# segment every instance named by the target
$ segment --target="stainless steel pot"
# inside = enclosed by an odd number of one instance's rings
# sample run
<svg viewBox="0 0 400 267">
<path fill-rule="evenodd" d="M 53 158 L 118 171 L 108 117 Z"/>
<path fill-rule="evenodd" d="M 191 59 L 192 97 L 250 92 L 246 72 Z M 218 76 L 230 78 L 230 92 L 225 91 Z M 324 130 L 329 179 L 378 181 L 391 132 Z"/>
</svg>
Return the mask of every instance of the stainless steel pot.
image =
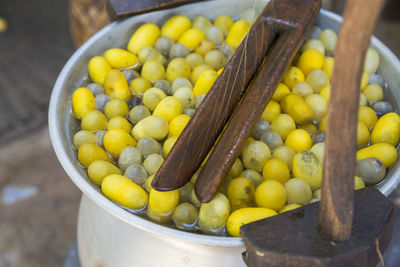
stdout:
<svg viewBox="0 0 400 267">
<path fill-rule="evenodd" d="M 74 53 L 61 72 L 54 87 L 49 108 L 49 125 L 52 143 L 58 158 L 65 170 L 74 182 L 83 192 L 79 213 L 78 226 L 78 247 L 82 266 L 206 266 L 245 266 L 240 256 L 244 249 L 241 238 L 225 237 L 216 237 L 180 231 L 162 226 L 135 215 L 121 208 L 106 198 L 87 176 L 86 171 L 79 167 L 76 152 L 71 147 L 73 135 L 78 127 L 78 122 L 72 115 L 70 109 L 72 92 L 82 84 L 87 76 L 87 65 L 90 58 L 101 54 L 107 49 L 113 47 L 124 47 L 134 30 L 142 23 L 146 22 L 163 23 L 169 17 L 174 14 L 182 13 L 192 17 L 197 14 L 205 14 L 212 19 L 221 14 L 227 14 L 237 18 L 245 9 L 252 7 L 261 8 L 266 4 L 266 0 L 245 1 L 241 0 L 218 0 L 188 5 L 172 9 L 154 12 L 133 17 L 120 22 L 115 22 L 106 27 L 96 34 Z M 387 47 L 374 37 L 371 44 L 379 53 L 381 61 L 379 70 L 391 90 L 384 90 L 385 98 L 390 100 L 398 112 L 400 105 L 400 62 Z M 387 179 L 377 186 L 386 196 L 395 189 L 400 181 L 400 161 L 390 169 Z M 322 10 L 317 22 L 320 27 L 338 30 L 341 21 L 341 17 L 329 12 Z"/>
</svg>

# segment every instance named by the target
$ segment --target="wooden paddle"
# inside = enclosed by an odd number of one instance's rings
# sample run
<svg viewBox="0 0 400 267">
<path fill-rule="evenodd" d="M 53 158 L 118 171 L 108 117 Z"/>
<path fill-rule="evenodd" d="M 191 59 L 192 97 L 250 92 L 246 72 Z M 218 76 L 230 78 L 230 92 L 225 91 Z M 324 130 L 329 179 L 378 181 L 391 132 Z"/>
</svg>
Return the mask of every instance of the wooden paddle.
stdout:
<svg viewBox="0 0 400 267">
<path fill-rule="evenodd" d="M 220 137 L 212 152 L 202 168 L 195 185 L 195 191 L 198 198 L 201 202 L 210 202 L 217 192 L 220 185 L 228 173 L 234 162 L 238 156 L 250 135 L 251 131 L 261 116 L 292 59 L 302 42 L 308 29 L 310 28 L 317 16 L 319 9 L 320 1 L 272 1 L 271 4 L 275 16 L 274 20 L 277 36 L 274 41 L 268 52 L 267 58 L 254 79 L 246 94 L 242 99 L 240 104 L 236 109 L 229 122 Z"/>
<path fill-rule="evenodd" d="M 312 25 L 317 16 L 320 6 L 320 0 L 272 0 L 265 8 L 204 99 L 179 137 L 153 180 L 152 185 L 155 189 L 162 191 L 173 190 L 185 185 L 200 166 L 215 143 L 230 118 L 232 120 L 224 131 L 208 161 L 204 167 L 208 171 L 202 171 L 196 184 L 196 193 L 200 201 L 207 202 L 211 200 L 217 191 L 218 187 L 233 163 L 251 130 L 263 111 L 291 60 L 300 45 L 305 33 Z M 247 88 L 254 77 L 254 82 L 248 91 Z M 268 59 L 263 62 L 268 53 Z M 235 107 L 237 110 L 232 117 Z M 241 104 L 237 106 L 241 99 Z"/>
</svg>

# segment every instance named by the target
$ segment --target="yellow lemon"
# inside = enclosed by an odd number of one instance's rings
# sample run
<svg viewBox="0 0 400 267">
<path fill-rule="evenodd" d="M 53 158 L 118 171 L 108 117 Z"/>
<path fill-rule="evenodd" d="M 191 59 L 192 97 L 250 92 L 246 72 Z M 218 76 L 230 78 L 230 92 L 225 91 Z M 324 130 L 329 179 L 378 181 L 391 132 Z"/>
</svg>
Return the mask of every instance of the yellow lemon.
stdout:
<svg viewBox="0 0 400 267">
<path fill-rule="evenodd" d="M 159 37 L 160 35 L 160 31 L 159 27 L 155 24 L 150 23 L 146 23 L 138 28 L 132 36 L 129 41 L 127 47 L 128 50 L 133 53 L 137 55 L 142 47 L 151 46 L 153 46 Z"/>
<path fill-rule="evenodd" d="M 273 159 L 268 160 L 266 164 L 264 165 L 262 173 L 264 180 L 275 180 L 283 184 L 284 183 L 289 180 L 290 176 L 290 173 L 288 167 L 285 162 L 280 159 L 276 158 L 271 158 Z"/>
<path fill-rule="evenodd" d="M 172 120 L 173 118 L 177 116 L 183 112 L 183 106 L 179 99 L 175 97 L 171 96 L 168 96 L 160 101 L 154 110 L 153 115 L 158 116 L 165 118 L 168 122 Z"/>
<path fill-rule="evenodd" d="M 312 141 L 310 136 L 305 130 L 301 129 L 296 129 L 291 132 L 287 137 L 285 141 L 285 145 L 291 148 L 296 152 L 300 152 L 302 151 L 309 150 L 310 149 L 312 145 Z"/>
<path fill-rule="evenodd" d="M 132 95 L 127 81 L 125 77 L 120 70 L 114 70 L 109 71 L 105 78 L 104 85 L 105 93 L 109 96 L 113 98 L 117 98 L 122 100 L 126 100 L 130 98 Z"/>
<path fill-rule="evenodd" d="M 162 36 L 166 36 L 170 38 L 175 41 L 178 40 L 181 35 L 187 30 L 191 27 L 191 22 L 190 20 L 187 16 L 179 14 L 168 19 L 166 23 L 162 26 L 161 30 L 161 34 Z"/>
<path fill-rule="evenodd" d="M 241 19 L 241 20 L 236 21 L 231 27 L 228 35 L 225 41 L 227 45 L 231 46 L 232 48 L 237 49 L 239 46 L 241 42 L 246 35 L 250 29 L 251 26 L 250 23 L 245 20 Z"/>
<path fill-rule="evenodd" d="M 93 94 L 89 89 L 82 87 L 74 91 L 73 95 L 72 96 L 72 107 L 74 114 L 78 119 L 82 119 L 84 115 L 93 110 L 95 110 L 95 98 Z"/>
<path fill-rule="evenodd" d="M 177 116 L 172 119 L 169 125 L 169 132 L 171 136 L 179 136 L 186 126 L 190 119 L 191 118 L 187 115 L 183 114 Z"/>
<path fill-rule="evenodd" d="M 207 38 L 206 37 L 205 34 L 200 30 L 196 28 L 191 28 L 187 30 L 180 36 L 180 37 L 177 42 L 182 44 L 186 46 L 187 48 L 191 49 L 195 49 L 200 43 L 202 41 Z"/>
<path fill-rule="evenodd" d="M 136 146 L 136 141 L 130 134 L 125 131 L 121 129 L 110 129 L 112 130 L 108 130 L 104 136 L 103 141 L 105 149 L 113 156 L 119 156 L 122 151 L 128 146 Z"/>
<path fill-rule="evenodd" d="M 298 82 L 304 82 L 305 80 L 305 76 L 301 69 L 297 68 L 299 67 L 292 66 L 288 68 L 288 69 L 284 75 L 283 78 L 283 83 L 287 85 L 289 88 L 293 88 Z"/>
<path fill-rule="evenodd" d="M 218 76 L 217 72 L 211 69 L 208 69 L 203 72 L 198 78 L 193 89 L 193 93 L 194 97 L 196 97 L 202 94 L 207 94 L 216 80 L 217 80 Z"/>
<path fill-rule="evenodd" d="M 105 58 L 98 56 L 92 58 L 89 62 L 88 67 L 89 77 L 90 75 L 91 80 L 99 84 L 103 85 L 107 74 L 112 70 L 111 66 Z"/>
<path fill-rule="evenodd" d="M 166 156 L 167 156 L 174 145 L 178 138 L 177 136 L 172 136 L 170 137 L 164 142 L 163 147 L 163 155 Z"/>
<path fill-rule="evenodd" d="M 281 114 L 281 109 L 280 104 L 273 100 L 270 100 L 265 109 L 263 112 L 261 117 L 265 119 L 270 123 L 280 114 Z"/>
<path fill-rule="evenodd" d="M 203 57 L 205 57 L 208 52 L 215 49 L 216 47 L 214 43 L 206 39 L 206 40 L 201 41 L 197 47 L 196 46 L 195 53 Z"/>
<path fill-rule="evenodd" d="M 357 190 L 364 188 L 365 188 L 365 184 L 363 180 L 360 177 L 356 176 L 355 175 L 354 183 L 355 181 L 354 189 Z"/>
<path fill-rule="evenodd" d="M 277 212 L 271 209 L 267 208 L 259 208 L 253 207 L 251 208 L 242 208 L 235 211 L 231 213 L 231 214 L 228 218 L 226 225 L 228 233 L 232 236 L 236 237 L 240 237 L 240 227 L 246 224 L 272 216 L 277 215 Z"/>
<path fill-rule="evenodd" d="M 107 161 L 101 160 L 95 160 L 88 166 L 88 170 L 87 170 L 89 178 L 94 182 L 97 184 L 101 184 L 104 178 L 112 174 L 122 174 L 122 171 L 117 167 L 111 163 Z"/>
<path fill-rule="evenodd" d="M 272 99 L 279 102 L 282 99 L 286 96 L 290 94 L 290 90 L 285 84 L 281 83 L 280 83 L 276 89 L 272 97 Z"/>
<path fill-rule="evenodd" d="M 305 75 L 307 75 L 312 71 L 317 69 L 321 69 L 323 66 L 324 61 L 324 57 L 321 52 L 315 49 L 306 49 L 301 55 L 298 62 L 298 66 L 302 71 Z"/>
<path fill-rule="evenodd" d="M 293 118 L 296 123 L 301 125 L 303 124 L 307 124 L 312 122 L 314 116 L 313 111 L 309 105 L 300 97 L 296 95 L 292 94 L 288 94 L 281 102 L 282 110 Z"/>
<path fill-rule="evenodd" d="M 93 162 L 97 160 L 111 161 L 111 160 L 107 153 L 100 147 L 94 144 L 90 143 L 87 143 L 80 146 L 78 152 L 78 159 L 80 163 L 86 167 L 87 167 Z"/>
<path fill-rule="evenodd" d="M 357 147 L 359 148 L 364 147 L 367 145 L 368 145 L 370 138 L 370 133 L 367 126 L 363 123 L 362 122 L 358 122 L 357 127 Z"/>
<path fill-rule="evenodd" d="M 322 165 L 318 159 L 316 155 L 311 152 L 307 151 L 303 151 L 298 153 L 294 156 L 292 166 L 292 170 L 293 176 L 299 178 L 304 179 L 311 187 L 313 191 L 321 187 L 322 177 Z"/>
<path fill-rule="evenodd" d="M 295 122 L 291 116 L 287 114 L 280 114 L 272 121 L 271 126 L 271 130 L 277 133 L 281 136 L 284 141 L 291 131 L 295 130 L 296 128 Z"/>
<path fill-rule="evenodd" d="M 160 223 L 169 221 L 175 208 L 179 203 L 179 190 L 165 191 L 161 192 L 156 190 L 152 188 L 149 195 L 149 201 L 147 210 L 147 214 L 152 220 Z"/>
<path fill-rule="evenodd" d="M 104 195 L 119 204 L 125 207 L 135 210 L 140 210 L 144 208 L 148 200 L 148 195 L 140 186 L 136 184 L 128 178 L 117 174 L 113 174 L 105 177 L 101 185 L 101 189 Z"/>
<path fill-rule="evenodd" d="M 400 136 L 400 116 L 393 112 L 384 115 L 379 119 L 374 128 L 371 135 L 371 140 L 372 144 L 383 143 L 387 143 L 396 146 L 398 145 Z"/>
<path fill-rule="evenodd" d="M 285 205 L 280 211 L 279 209 L 279 213 L 283 213 L 288 211 L 296 209 L 300 207 L 301 207 L 301 205 L 293 203 L 291 204 Z"/>
<path fill-rule="evenodd" d="M 329 84 L 328 86 L 326 86 L 321 90 L 320 94 L 326 101 L 328 103 L 330 99 L 331 88 Z"/>
<path fill-rule="evenodd" d="M 321 131 L 325 132 L 327 127 L 327 115 L 323 117 L 319 124 L 319 131 Z"/>
<path fill-rule="evenodd" d="M 271 209 L 275 211 L 279 211 L 285 204 L 287 199 L 285 189 L 282 184 L 274 180 L 268 180 L 261 183 L 258 187 L 256 191 L 255 198 L 257 206 Z"/>
<path fill-rule="evenodd" d="M 105 59 L 108 61 L 113 68 L 123 68 L 134 67 L 138 64 L 138 60 L 137 56 L 130 52 L 123 49 L 117 48 L 114 48 L 107 50 L 104 54 Z"/>
<path fill-rule="evenodd" d="M 370 107 L 365 106 L 361 106 L 359 109 L 358 116 L 358 120 L 359 122 L 363 122 L 368 128 L 368 129 L 372 129 L 375 125 L 378 120 L 378 118 L 374 110 Z"/>
<path fill-rule="evenodd" d="M 363 72 L 361 80 L 361 84 L 360 87 L 361 91 L 364 91 L 366 88 L 368 84 L 370 76 L 368 72 Z"/>
<path fill-rule="evenodd" d="M 239 177 L 232 180 L 229 184 L 227 191 L 227 196 L 230 202 L 231 212 L 241 208 L 249 207 L 254 206 L 254 195 L 255 191 L 254 186 L 251 180 L 244 177 Z"/>
<path fill-rule="evenodd" d="M 152 116 L 154 115 L 146 117 L 145 118 L 141 120 L 134 126 L 132 130 L 132 134 L 137 141 L 141 138 L 146 137 L 150 137 L 155 139 L 159 141 L 165 138 L 168 134 L 169 127 L 168 123 L 165 118 L 158 116 Z"/>
<path fill-rule="evenodd" d="M 325 57 L 324 64 L 323 62 L 322 70 L 324 70 L 328 75 L 330 79 L 332 76 L 333 71 L 334 67 L 334 61 L 335 63 L 334 57 Z"/>
<path fill-rule="evenodd" d="M 396 149 L 393 145 L 386 143 L 378 143 L 362 149 L 357 152 L 357 161 L 367 158 L 376 158 L 380 160 L 385 164 L 386 168 L 388 168 L 394 164 L 397 160 L 398 156 L 398 153 Z"/>
</svg>

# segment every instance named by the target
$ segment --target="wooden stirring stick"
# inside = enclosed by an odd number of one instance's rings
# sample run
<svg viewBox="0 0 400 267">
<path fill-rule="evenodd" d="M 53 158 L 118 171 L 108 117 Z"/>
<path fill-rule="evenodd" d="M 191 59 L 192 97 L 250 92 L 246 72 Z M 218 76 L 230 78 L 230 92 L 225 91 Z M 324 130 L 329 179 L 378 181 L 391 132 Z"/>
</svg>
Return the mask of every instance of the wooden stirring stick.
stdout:
<svg viewBox="0 0 400 267">
<path fill-rule="evenodd" d="M 274 3 L 279 1 L 274 0 L 264 9 L 260 16 L 251 29 L 214 84 L 177 140 L 160 168 L 153 179 L 152 186 L 156 189 L 162 191 L 174 190 L 185 185 L 200 166 L 213 145 L 240 99 L 246 90 L 251 80 L 256 73 L 257 69 L 262 63 L 268 49 L 276 37 L 277 31 L 270 19 L 280 19 L 273 14 L 275 14 Z M 287 0 L 281 2 L 289 2 Z"/>
<path fill-rule="evenodd" d="M 219 77 L 216 81 L 176 142 L 163 164 L 153 179 L 152 186 L 159 191 L 173 190 L 185 185 L 200 166 L 229 119 L 237 104 L 245 92 L 251 80 L 255 75 L 258 67 L 263 61 L 269 49 L 278 36 L 297 29 L 300 36 L 296 34 L 290 35 L 294 38 L 287 41 L 295 41 L 294 45 L 288 53 L 285 64 L 281 65 L 280 72 L 274 73 L 275 79 L 279 81 L 285 68 L 300 42 L 300 37 L 316 18 L 320 5 L 320 0 L 307 0 L 303 1 L 291 0 L 272 0 L 263 11 Z M 263 109 L 261 105 L 267 105 L 268 95 L 272 94 L 275 88 L 271 82 L 268 86 L 264 96 L 265 102 L 257 106 L 246 104 L 252 109 L 258 109 L 253 115 L 252 121 L 243 127 L 248 129 L 257 118 L 256 114 L 260 115 Z M 228 165 L 224 161 L 224 155 L 220 155 L 219 164 L 224 165 L 223 171 L 230 168 L 229 164 L 233 162 L 234 158 L 228 158 Z M 231 140 L 222 140 L 228 148 L 232 147 Z M 244 118 L 236 128 L 240 128 L 249 118 Z M 237 143 L 241 144 L 245 135 L 241 135 Z M 213 183 L 218 183 L 221 178 L 214 178 Z M 232 154 L 237 153 L 238 147 L 234 147 Z M 274 61 L 279 65 L 279 59 Z M 211 194 L 215 194 L 216 189 L 213 190 Z M 247 102 L 253 97 L 249 96 Z M 279 46 L 274 51 L 279 51 Z M 210 188 L 218 188 L 217 185 Z M 261 80 L 256 84 L 260 85 Z M 281 40 L 280 45 L 283 45 Z M 270 74 L 273 74 L 271 69 Z"/>
<path fill-rule="evenodd" d="M 318 1 L 313 1 L 308 5 L 301 6 L 296 7 L 296 12 L 292 14 L 287 22 L 286 27 L 279 31 L 279 36 L 268 53 L 267 59 L 256 76 L 252 84 L 236 110 L 207 161 L 202 168 L 195 185 L 195 191 L 198 198 L 201 202 L 210 202 L 217 192 L 220 185 L 232 166 L 235 160 L 238 156 L 257 121 L 260 117 L 293 57 L 301 44 L 305 34 L 311 26 L 318 15 L 319 5 Z M 277 13 L 282 12 L 278 8 Z"/>
<path fill-rule="evenodd" d="M 275 216 L 242 226 L 241 233 L 247 250 L 243 257 L 248 266 L 376 266 L 378 260 L 382 260 L 382 255 L 390 242 L 393 218 L 393 204 L 374 187 L 370 187 L 354 192 L 354 183 L 357 121 L 359 90 L 364 58 L 376 19 L 382 6 L 383 0 L 348 0 L 344 15 L 344 21 L 341 28 L 335 58 L 335 65 L 332 80 L 332 88 L 329 106 L 321 203 L 315 203 Z"/>
</svg>

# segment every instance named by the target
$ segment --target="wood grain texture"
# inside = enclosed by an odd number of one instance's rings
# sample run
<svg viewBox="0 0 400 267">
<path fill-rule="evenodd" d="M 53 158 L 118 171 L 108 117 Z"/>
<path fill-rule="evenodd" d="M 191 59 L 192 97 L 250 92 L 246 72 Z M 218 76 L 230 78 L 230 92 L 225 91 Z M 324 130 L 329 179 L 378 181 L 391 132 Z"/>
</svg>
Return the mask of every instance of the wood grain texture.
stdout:
<svg viewBox="0 0 400 267">
<path fill-rule="evenodd" d="M 106 6 L 108 14 L 111 20 L 119 20 L 131 16 L 149 12 L 159 10 L 176 7 L 177 6 L 203 1 L 207 0 L 106 0 Z"/>
<path fill-rule="evenodd" d="M 320 6 L 320 1 L 312 0 L 300 1 L 283 1 L 279 2 L 275 9 L 278 15 L 283 17 L 285 22 L 281 22 L 274 21 L 275 26 L 279 26 L 278 36 L 268 53 L 267 57 L 260 70 L 257 74 L 246 94 L 232 116 L 210 156 L 205 164 L 202 168 L 195 185 L 195 191 L 198 198 L 201 202 L 210 202 L 217 192 L 220 185 L 232 166 L 242 149 L 254 126 L 260 117 L 268 103 L 292 59 L 301 44 L 305 34 L 317 17 Z M 283 15 L 285 11 L 288 16 Z"/>
<path fill-rule="evenodd" d="M 265 18 L 273 17 L 275 9 L 270 3 L 262 12 L 260 16 L 251 29 L 214 84 L 179 137 L 160 168 L 153 179 L 152 186 L 158 190 L 163 191 L 173 190 L 185 185 L 200 166 L 216 140 L 248 86 L 252 78 L 256 73 L 257 69 L 261 64 L 270 46 L 276 37 L 277 29 L 271 26 L 271 21 Z"/>
<path fill-rule="evenodd" d="M 321 206 L 319 217 L 320 224 L 323 232 L 327 233 L 333 240 L 338 241 L 347 240 L 350 236 L 353 216 L 354 174 L 355 176 L 357 126 L 359 101 L 360 83 L 364 59 L 375 23 L 384 0 L 348 0 L 344 14 L 344 21 L 341 27 L 338 44 L 335 55 L 335 65 L 332 78 L 332 87 L 328 113 L 328 119 L 326 136 L 324 170 L 323 174 Z"/>
</svg>

